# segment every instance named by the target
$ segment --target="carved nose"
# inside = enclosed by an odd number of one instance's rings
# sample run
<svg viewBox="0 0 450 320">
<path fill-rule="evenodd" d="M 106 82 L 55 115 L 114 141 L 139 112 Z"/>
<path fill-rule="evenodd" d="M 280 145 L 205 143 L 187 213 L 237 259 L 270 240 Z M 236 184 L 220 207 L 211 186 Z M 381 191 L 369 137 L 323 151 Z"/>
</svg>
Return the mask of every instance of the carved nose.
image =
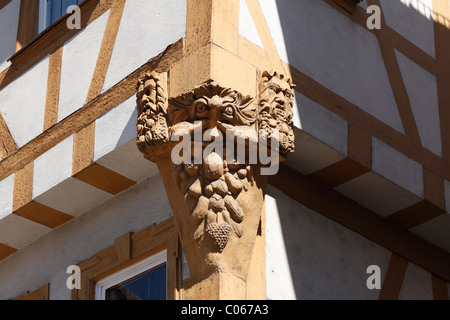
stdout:
<svg viewBox="0 0 450 320">
<path fill-rule="evenodd" d="M 217 126 L 217 123 L 220 117 L 219 118 L 220 107 L 222 102 L 220 98 L 216 96 L 215 96 L 210 99 L 208 103 L 210 110 L 208 125 L 209 128 L 213 128 Z"/>
<path fill-rule="evenodd" d="M 279 97 L 276 97 L 275 100 L 276 103 L 282 105 L 286 104 L 285 103 L 285 100 Z"/>
</svg>

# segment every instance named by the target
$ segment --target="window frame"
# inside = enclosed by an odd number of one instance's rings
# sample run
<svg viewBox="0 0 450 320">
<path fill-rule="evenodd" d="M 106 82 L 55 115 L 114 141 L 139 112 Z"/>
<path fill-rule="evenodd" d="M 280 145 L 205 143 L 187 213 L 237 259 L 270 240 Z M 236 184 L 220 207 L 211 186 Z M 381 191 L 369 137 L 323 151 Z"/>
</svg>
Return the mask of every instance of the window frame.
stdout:
<svg viewBox="0 0 450 320">
<path fill-rule="evenodd" d="M 38 34 L 39 34 L 57 22 L 62 17 L 66 16 L 68 14 L 63 12 L 63 14 L 59 17 L 54 22 L 47 26 L 48 0 L 39 0 L 39 5 L 38 26 Z M 80 1 L 77 5 L 79 6 L 85 1 Z"/>
<path fill-rule="evenodd" d="M 166 300 L 177 300 L 181 299 L 182 277 L 182 252 L 181 245 L 175 223 L 175 219 L 172 217 L 167 220 L 158 224 L 151 225 L 136 233 L 128 233 L 114 240 L 114 244 L 98 252 L 88 259 L 78 264 L 81 272 L 80 277 L 80 287 L 71 290 L 71 300 L 96 300 L 96 284 L 109 276 L 127 268 L 147 258 L 166 250 Z"/>
<path fill-rule="evenodd" d="M 130 266 L 119 271 L 111 275 L 100 280 L 96 283 L 95 290 L 95 300 L 106 300 L 106 291 L 111 288 L 133 278 L 150 270 L 166 264 L 166 271 L 167 269 L 167 250 L 163 250 Z M 166 289 L 167 287 L 167 270 L 166 272 Z M 166 292 L 166 300 L 167 298 L 167 290 Z"/>
<path fill-rule="evenodd" d="M 71 14 L 66 14 L 61 17 L 52 24 L 40 32 L 38 32 L 41 22 L 41 28 L 44 27 L 40 19 L 41 9 L 40 11 L 41 0 L 31 3 L 37 3 L 36 8 L 32 10 L 24 5 L 22 9 L 22 1 L 19 17 L 18 34 L 16 44 L 16 52 L 6 60 L 14 64 L 22 61 L 22 57 L 26 56 L 29 60 L 25 69 L 19 71 L 20 74 L 28 69 L 47 55 L 53 52 L 55 47 L 61 46 L 92 22 L 85 18 L 94 15 L 97 17 L 104 13 L 112 7 L 112 3 L 101 0 L 82 0 L 78 5 L 81 10 L 81 18 L 82 24 L 80 29 L 68 30 L 65 21 Z M 43 17 L 42 21 L 46 21 Z"/>
</svg>

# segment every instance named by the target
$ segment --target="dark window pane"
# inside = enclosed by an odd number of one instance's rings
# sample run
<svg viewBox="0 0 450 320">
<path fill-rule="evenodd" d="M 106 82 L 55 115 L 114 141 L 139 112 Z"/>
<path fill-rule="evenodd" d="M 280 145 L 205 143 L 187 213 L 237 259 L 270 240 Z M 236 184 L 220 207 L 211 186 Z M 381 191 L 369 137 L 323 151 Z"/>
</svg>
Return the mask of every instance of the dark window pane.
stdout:
<svg viewBox="0 0 450 320">
<path fill-rule="evenodd" d="M 52 23 L 56 21 L 61 15 L 61 0 L 52 0 L 48 3 L 51 4 L 51 16 L 50 23 Z"/>
<path fill-rule="evenodd" d="M 127 285 L 123 285 L 114 288 L 107 291 L 107 295 L 106 300 L 128 300 L 127 297 Z"/>
<path fill-rule="evenodd" d="M 52 10 L 52 2 L 55 0 L 47 0 L 47 13 L 46 26 L 49 26 L 51 24 Z"/>
<path fill-rule="evenodd" d="M 62 11 L 61 16 L 65 14 L 66 14 L 67 10 L 68 7 L 72 5 L 77 5 L 77 0 L 62 0 Z"/>
<path fill-rule="evenodd" d="M 148 280 L 150 280 L 149 291 L 149 300 L 165 300 L 166 298 L 166 265 L 164 265 L 154 271 L 154 275 Z"/>
<path fill-rule="evenodd" d="M 67 13 L 67 8 L 72 5 L 76 5 L 80 3 L 82 0 L 47 0 L 47 14 L 46 25 L 49 26 L 61 17 Z"/>
<path fill-rule="evenodd" d="M 106 300 L 166 300 L 166 265 L 164 264 L 146 272 L 111 288 L 106 290 Z"/>
</svg>

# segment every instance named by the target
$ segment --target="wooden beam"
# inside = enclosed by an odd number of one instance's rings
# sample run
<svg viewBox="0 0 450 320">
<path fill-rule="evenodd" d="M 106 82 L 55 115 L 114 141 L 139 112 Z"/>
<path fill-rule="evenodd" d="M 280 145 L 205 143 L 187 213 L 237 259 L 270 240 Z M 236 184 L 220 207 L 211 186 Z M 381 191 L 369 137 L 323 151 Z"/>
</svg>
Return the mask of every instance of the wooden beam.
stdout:
<svg viewBox="0 0 450 320">
<path fill-rule="evenodd" d="M 39 1 L 33 0 L 21 0 L 18 29 L 16 45 L 16 52 L 20 50 L 38 34 L 39 12 Z"/>
<path fill-rule="evenodd" d="M 117 173 L 98 164 L 94 163 L 87 167 L 73 176 L 78 179 L 102 190 L 108 193 L 115 195 L 123 191 L 137 183 Z"/>
<path fill-rule="evenodd" d="M 382 286 L 379 296 L 379 300 L 398 300 L 408 265 L 408 261 L 400 256 L 392 254 L 385 277 Z"/>
</svg>

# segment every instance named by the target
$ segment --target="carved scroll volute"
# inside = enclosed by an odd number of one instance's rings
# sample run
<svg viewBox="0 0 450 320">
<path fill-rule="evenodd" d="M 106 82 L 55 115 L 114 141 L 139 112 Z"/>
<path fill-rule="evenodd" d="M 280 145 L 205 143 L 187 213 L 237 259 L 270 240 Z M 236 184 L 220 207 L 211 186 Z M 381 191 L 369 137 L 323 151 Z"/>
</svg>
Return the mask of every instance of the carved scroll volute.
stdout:
<svg viewBox="0 0 450 320">
<path fill-rule="evenodd" d="M 168 99 L 166 74 L 148 74 L 138 84 L 137 102 L 139 111 L 137 128 L 139 149 L 146 158 L 156 163 L 162 176 L 192 277 L 202 278 L 214 271 L 229 272 L 243 279 L 247 276 L 250 261 L 264 203 L 265 189 L 268 177 L 260 174 L 261 167 L 257 161 L 252 162 L 250 153 L 258 149 L 252 149 L 258 142 L 258 131 L 266 128 L 260 120 L 266 121 L 274 129 L 283 128 L 289 136 L 289 131 L 283 125 L 282 121 L 286 118 L 292 119 L 287 111 L 271 110 L 280 106 L 280 102 L 271 104 L 270 99 L 276 99 L 266 92 L 267 98 L 265 104 L 254 98 L 243 96 L 238 92 L 229 88 L 224 88 L 211 80 L 176 98 Z M 260 110 L 266 111 L 275 122 L 260 116 Z M 180 153 L 180 145 L 188 138 L 188 142 L 185 146 Z M 293 148 L 293 144 L 287 143 L 285 149 Z M 177 136 L 182 136 L 183 140 L 173 139 Z M 285 107 L 292 107 L 287 102 Z"/>
</svg>

